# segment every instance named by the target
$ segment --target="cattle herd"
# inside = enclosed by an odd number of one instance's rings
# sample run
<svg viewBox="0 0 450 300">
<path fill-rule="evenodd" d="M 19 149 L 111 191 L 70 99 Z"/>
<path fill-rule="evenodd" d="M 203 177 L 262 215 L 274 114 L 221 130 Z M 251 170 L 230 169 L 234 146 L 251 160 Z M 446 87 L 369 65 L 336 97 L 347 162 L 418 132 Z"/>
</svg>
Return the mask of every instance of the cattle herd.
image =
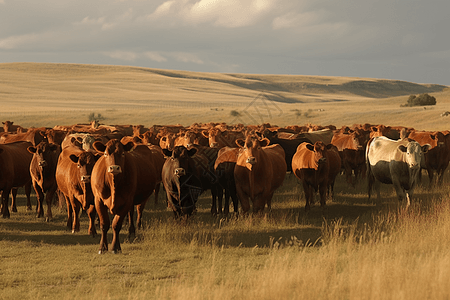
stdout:
<svg viewBox="0 0 450 300">
<path fill-rule="evenodd" d="M 320 205 L 324 209 L 328 197 L 334 197 L 333 187 L 336 176 L 343 172 L 349 185 L 353 186 L 365 176 L 368 180 L 368 197 L 374 187 L 380 198 L 379 183 L 392 184 L 400 200 L 406 199 L 408 205 L 421 170 L 426 169 L 431 183 L 441 184 L 450 159 L 450 132 L 417 131 L 412 128 L 364 124 L 342 127 L 313 125 L 277 127 L 269 124 L 255 125 L 228 125 L 224 123 L 193 124 L 187 127 L 179 125 L 154 125 L 148 128 L 141 125 L 101 125 L 97 122 L 49 128 L 24 128 L 6 120 L 0 136 L 0 168 L 1 213 L 4 218 L 10 218 L 8 197 L 12 197 L 11 210 L 17 213 L 16 202 L 17 188 L 24 187 L 27 200 L 27 209 L 31 210 L 30 194 L 32 185 L 37 195 L 36 216 L 51 219 L 53 198 L 58 198 L 60 205 L 66 203 L 68 216 L 67 225 L 73 232 L 80 231 L 79 210 L 86 210 L 90 220 L 89 234 L 96 235 L 94 223 L 97 214 L 101 232 L 100 253 L 108 251 L 107 231 L 113 226 L 112 252 L 120 252 L 121 248 L 118 236 L 125 218 L 129 217 L 129 236 L 135 233 L 133 215 L 136 207 L 137 216 L 136 227 L 140 226 L 144 206 L 152 193 L 157 204 L 161 182 L 165 191 L 167 204 L 173 211 L 176 217 L 189 216 L 196 210 L 196 202 L 202 192 L 210 190 L 212 195 L 211 214 L 229 214 L 230 199 L 237 214 L 239 202 L 243 213 L 257 213 L 271 207 L 271 201 L 275 190 L 282 185 L 287 172 L 292 172 L 302 184 L 306 200 L 305 210 L 309 211 L 317 192 L 320 196 Z M 44 214 L 44 198 L 47 206 Z"/>
</svg>

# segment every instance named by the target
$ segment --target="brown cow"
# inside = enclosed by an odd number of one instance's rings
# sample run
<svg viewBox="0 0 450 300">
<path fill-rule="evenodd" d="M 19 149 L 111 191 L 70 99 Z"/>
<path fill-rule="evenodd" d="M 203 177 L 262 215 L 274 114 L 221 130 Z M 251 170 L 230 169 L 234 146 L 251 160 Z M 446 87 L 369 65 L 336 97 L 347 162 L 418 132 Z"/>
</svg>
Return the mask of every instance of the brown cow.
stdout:
<svg viewBox="0 0 450 300">
<path fill-rule="evenodd" d="M 17 188 L 25 185 L 25 189 L 27 198 L 27 208 L 31 209 L 30 197 L 31 185 L 31 178 L 29 169 L 32 158 L 32 155 L 26 150 L 32 143 L 23 141 L 2 145 L 0 145 L 0 166 L 1 170 L 0 175 L 0 188 L 2 201 L 1 206 L 1 211 L 3 218 L 9 218 L 10 214 L 8 206 L 10 192 L 13 191 L 12 211 L 17 211 L 15 201 L 15 196 L 17 193 Z"/>
<path fill-rule="evenodd" d="M 48 141 L 46 140 L 48 139 L 41 134 L 45 132 L 45 128 L 30 128 L 27 132 L 21 133 L 9 134 L 5 134 L 0 137 L 0 144 L 5 144 L 20 141 L 26 141 L 31 142 L 34 146 L 38 145 L 41 141 Z"/>
<path fill-rule="evenodd" d="M 423 167 L 427 170 L 429 176 L 429 180 L 430 188 L 433 184 L 434 172 L 436 172 L 438 177 L 437 182 L 440 186 L 443 182 L 443 177 L 444 173 L 448 166 L 450 159 L 450 144 L 449 137 L 442 132 L 414 131 L 409 134 L 409 138 L 416 141 L 422 146 L 428 144 L 431 146 L 428 151 L 424 155 L 424 163 Z"/>
<path fill-rule="evenodd" d="M 157 181 L 156 168 L 152 159 L 153 153 L 147 146 L 141 145 L 135 145 L 131 142 L 124 145 L 118 140 L 113 139 L 104 144 L 98 141 L 93 144 L 94 148 L 103 155 L 96 163 L 92 172 L 91 181 L 92 190 L 94 195 L 96 209 L 99 216 L 102 235 L 99 253 L 103 253 L 108 250 L 107 233 L 111 225 L 109 220 L 108 209 L 113 216 L 112 226 L 113 230 L 112 251 L 116 253 L 121 251 L 119 235 L 125 216 L 129 214 L 129 236 L 136 234 L 133 218 L 134 209 L 133 205 L 138 205 L 138 221 L 140 218 L 146 201 L 154 190 Z"/>
<path fill-rule="evenodd" d="M 61 151 L 61 147 L 55 144 L 50 144 L 45 141 L 41 141 L 36 147 L 32 146 L 28 147 L 28 151 L 33 154 L 33 158 L 29 167 L 33 185 L 37 196 L 37 207 L 36 209 L 38 218 L 44 215 L 43 208 L 44 192 L 47 205 L 46 221 L 49 221 L 52 217 L 51 207 L 53 198 L 57 189 L 57 185 L 55 177 L 56 169 L 59 155 Z"/>
<path fill-rule="evenodd" d="M 208 130 L 203 130 L 202 135 L 206 138 L 208 138 L 210 148 L 234 147 L 235 147 L 237 139 L 243 139 L 244 135 L 242 131 L 225 130 L 221 130 L 220 128 L 215 127 Z"/>
<path fill-rule="evenodd" d="M 18 125 L 13 125 L 14 122 L 8 121 L 4 121 L 6 122 L 2 122 L 3 126 L 3 128 L 4 132 L 9 133 L 20 133 L 25 132 L 28 130 Z"/>
<path fill-rule="evenodd" d="M 80 226 L 79 215 L 80 207 L 87 212 L 90 220 L 88 233 L 95 237 L 96 231 L 94 224 L 95 216 L 94 198 L 91 187 L 90 180 L 93 167 L 99 156 L 95 156 L 92 152 L 88 152 L 80 149 L 77 147 L 73 146 L 63 149 L 59 157 L 55 176 L 58 187 L 66 199 L 68 216 L 67 226 L 72 229 L 72 233 L 80 231 Z"/>
<path fill-rule="evenodd" d="M 363 132 L 358 129 L 351 130 L 351 129 L 343 133 L 339 132 L 334 134 L 331 144 L 335 145 L 338 149 L 339 153 L 346 176 L 347 183 L 355 187 L 356 182 L 360 176 L 364 177 L 366 171 L 365 150 L 367 142 L 367 136 Z M 352 175 L 352 174 L 354 174 L 354 179 Z"/>
<path fill-rule="evenodd" d="M 334 181 L 340 169 L 340 158 L 336 148 L 331 144 L 326 145 L 322 142 L 318 141 L 313 145 L 309 143 L 303 143 L 298 146 L 296 154 L 294 155 L 292 163 L 293 171 L 296 176 L 302 183 L 304 190 L 306 200 L 305 211 L 309 211 L 314 199 L 315 192 L 319 191 L 321 207 L 326 208 L 326 198 L 327 190 L 329 189 L 333 190 Z"/>
<path fill-rule="evenodd" d="M 265 205 L 271 208 L 271 201 L 275 190 L 282 185 L 286 173 L 287 167 L 285 160 L 285 154 L 283 148 L 279 145 L 269 145 L 270 141 L 266 139 L 259 140 L 256 135 L 248 135 L 245 140 L 239 139 L 235 142 L 241 149 L 238 156 L 234 172 L 237 192 L 244 213 L 248 212 L 250 208 L 249 199 L 253 202 L 253 212 L 256 213 L 264 209 Z"/>
</svg>

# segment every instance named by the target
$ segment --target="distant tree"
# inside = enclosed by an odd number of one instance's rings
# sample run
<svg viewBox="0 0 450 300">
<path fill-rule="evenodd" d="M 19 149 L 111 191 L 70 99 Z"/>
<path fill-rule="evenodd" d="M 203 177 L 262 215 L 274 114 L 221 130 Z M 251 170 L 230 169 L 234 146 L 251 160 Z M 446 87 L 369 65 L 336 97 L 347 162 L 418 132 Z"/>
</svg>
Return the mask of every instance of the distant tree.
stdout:
<svg viewBox="0 0 450 300">
<path fill-rule="evenodd" d="M 419 106 L 432 105 L 436 105 L 436 98 L 426 93 L 415 96 L 417 95 L 410 95 L 408 99 L 406 104 L 400 105 L 403 107 L 408 106 L 406 107 Z"/>
<path fill-rule="evenodd" d="M 238 112 L 239 111 L 233 110 L 230 112 L 230 115 L 234 117 L 238 117 L 242 115 Z"/>
<path fill-rule="evenodd" d="M 97 113 L 97 114 L 93 112 L 88 115 L 88 121 L 91 122 L 95 120 L 100 121 L 100 120 L 104 120 L 105 118 L 99 113 Z"/>
<path fill-rule="evenodd" d="M 295 115 L 298 119 L 302 114 L 302 112 L 298 109 L 293 109 Z"/>
</svg>

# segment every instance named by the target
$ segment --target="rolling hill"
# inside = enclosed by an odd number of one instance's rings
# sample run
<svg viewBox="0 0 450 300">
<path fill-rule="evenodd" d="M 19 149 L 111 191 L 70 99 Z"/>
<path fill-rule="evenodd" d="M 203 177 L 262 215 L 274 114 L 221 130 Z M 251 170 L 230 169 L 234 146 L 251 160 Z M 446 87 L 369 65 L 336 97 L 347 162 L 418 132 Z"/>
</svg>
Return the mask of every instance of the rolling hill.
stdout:
<svg viewBox="0 0 450 300">
<path fill-rule="evenodd" d="M 219 122 L 253 124 L 266 122 L 279 125 L 314 123 L 325 125 L 332 124 L 339 126 L 357 123 L 379 123 L 409 126 L 425 130 L 447 130 L 449 119 L 439 116 L 444 111 L 450 110 L 450 87 L 433 84 L 421 84 L 395 80 L 347 77 L 205 73 L 120 66 L 36 63 L 1 63 L 0 68 L 0 96 L 1 102 L 0 119 L 13 121 L 23 126 L 54 126 L 88 122 L 88 115 L 92 113 L 101 114 L 106 124 L 178 124 L 187 125 L 197 122 Z M 405 103 L 410 94 L 429 93 L 437 98 L 437 106 L 405 108 L 399 105 Z"/>
</svg>

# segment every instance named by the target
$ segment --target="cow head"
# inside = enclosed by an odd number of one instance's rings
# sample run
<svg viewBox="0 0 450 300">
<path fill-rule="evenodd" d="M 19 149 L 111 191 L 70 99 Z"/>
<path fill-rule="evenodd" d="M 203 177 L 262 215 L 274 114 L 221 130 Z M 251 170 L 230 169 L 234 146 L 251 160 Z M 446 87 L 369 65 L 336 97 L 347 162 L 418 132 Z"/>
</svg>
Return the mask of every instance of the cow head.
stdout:
<svg viewBox="0 0 450 300">
<path fill-rule="evenodd" d="M 188 149 L 183 146 L 175 146 L 172 152 L 168 149 L 163 149 L 164 155 L 170 159 L 172 165 L 173 171 L 173 175 L 179 178 L 189 173 L 194 173 L 194 168 L 193 163 L 191 157 L 197 153 L 197 149 L 195 148 Z"/>
<path fill-rule="evenodd" d="M 77 164 L 77 168 L 80 182 L 83 190 L 83 198 L 84 196 L 83 209 L 85 210 L 89 208 L 89 206 L 94 204 L 93 200 L 93 196 L 90 183 L 91 175 L 94 166 L 100 155 L 96 155 L 91 152 L 84 151 L 76 155 L 72 153 L 69 157 L 73 163 Z"/>
<path fill-rule="evenodd" d="M 191 130 L 184 132 L 184 139 L 183 144 L 186 148 L 190 149 L 189 148 L 193 147 L 194 144 L 198 144 L 198 140 L 197 133 L 192 130 Z"/>
<path fill-rule="evenodd" d="M 33 154 L 33 158 L 37 163 L 38 167 L 42 170 L 49 166 L 56 168 L 56 159 L 59 154 L 60 148 L 58 145 L 46 142 L 47 141 L 42 141 L 36 146 L 30 146 L 26 149 Z"/>
<path fill-rule="evenodd" d="M 185 146 L 176 146 L 173 150 L 163 149 L 163 153 L 167 158 L 163 168 L 167 170 L 167 177 L 163 178 L 165 187 L 168 194 L 169 203 L 174 211 L 178 215 L 191 215 L 195 208 L 195 203 L 201 190 L 201 184 L 198 177 L 195 163 L 193 157 L 197 152 L 196 148 L 187 149 Z"/>
<path fill-rule="evenodd" d="M 405 145 L 399 145 L 398 148 L 404 155 L 405 159 L 405 161 L 408 165 L 410 169 L 415 170 L 420 168 L 422 156 L 424 152 L 425 153 L 429 150 L 431 146 L 428 144 L 421 146 L 418 142 L 414 141 L 410 141 Z"/>
<path fill-rule="evenodd" d="M 133 150 L 134 146 L 134 142 L 129 142 L 126 144 L 122 144 L 118 139 L 113 139 L 104 144 L 100 141 L 93 142 L 93 146 L 96 151 L 103 153 L 107 168 L 107 172 L 113 176 L 117 176 L 122 174 L 124 168 L 125 162 L 125 154 Z"/>
<path fill-rule="evenodd" d="M 161 149 L 165 149 L 172 150 L 174 149 L 175 140 L 176 138 L 175 134 L 171 133 L 167 133 L 162 135 L 161 134 L 160 142 L 159 146 L 160 144 Z"/>
<path fill-rule="evenodd" d="M 208 138 L 209 146 L 212 148 L 217 148 L 220 146 L 219 139 L 220 139 L 222 135 L 222 131 L 220 129 L 216 128 L 212 128 L 208 131 L 206 130 L 202 131 L 202 135 L 206 138 Z"/>
<path fill-rule="evenodd" d="M 268 146 L 271 142 L 266 138 L 260 139 L 255 135 L 248 135 L 245 140 L 241 139 L 236 139 L 236 143 L 241 149 L 240 156 L 245 156 L 245 161 L 247 168 L 251 170 L 253 166 L 257 164 L 259 160 L 260 152 L 262 147 Z"/>
<path fill-rule="evenodd" d="M 6 122 L 2 122 L 4 130 L 4 132 L 12 132 L 12 129 L 11 128 L 14 122 L 8 121 L 4 121 Z"/>
</svg>

